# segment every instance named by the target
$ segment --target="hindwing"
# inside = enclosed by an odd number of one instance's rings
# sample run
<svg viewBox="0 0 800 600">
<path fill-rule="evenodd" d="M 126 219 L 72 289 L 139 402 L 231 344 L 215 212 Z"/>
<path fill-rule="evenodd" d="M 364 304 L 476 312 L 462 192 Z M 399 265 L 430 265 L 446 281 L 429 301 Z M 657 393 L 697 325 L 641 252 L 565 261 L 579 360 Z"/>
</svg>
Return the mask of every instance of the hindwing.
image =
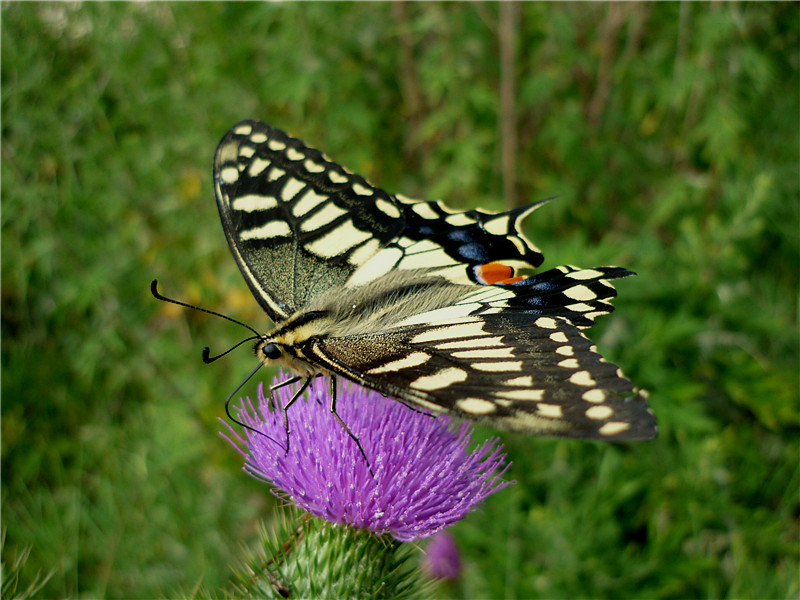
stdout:
<svg viewBox="0 0 800 600">
<path fill-rule="evenodd" d="M 614 310 L 606 300 L 616 295 L 613 288 L 605 279 L 631 274 L 621 269 L 580 270 L 562 267 L 526 280 L 532 285 L 485 286 L 450 306 L 411 315 L 380 331 L 338 336 L 322 336 L 310 340 L 304 352 L 325 368 L 385 394 L 421 406 L 433 412 L 451 414 L 487 423 L 495 428 L 564 437 L 611 439 L 645 439 L 654 436 L 655 420 L 647 407 L 644 392 L 638 392 L 617 366 L 604 360 L 581 331 L 597 315 Z"/>
<path fill-rule="evenodd" d="M 316 340 L 312 348 L 320 364 L 368 387 L 436 413 L 447 413 L 485 423 L 500 429 L 563 437 L 614 439 L 646 439 L 653 436 L 655 421 L 646 406 L 644 393 L 636 392 L 615 364 L 604 361 L 580 330 L 563 318 L 536 317 L 522 313 L 500 313 L 446 320 L 424 325 L 413 325 L 378 333 Z"/>
</svg>

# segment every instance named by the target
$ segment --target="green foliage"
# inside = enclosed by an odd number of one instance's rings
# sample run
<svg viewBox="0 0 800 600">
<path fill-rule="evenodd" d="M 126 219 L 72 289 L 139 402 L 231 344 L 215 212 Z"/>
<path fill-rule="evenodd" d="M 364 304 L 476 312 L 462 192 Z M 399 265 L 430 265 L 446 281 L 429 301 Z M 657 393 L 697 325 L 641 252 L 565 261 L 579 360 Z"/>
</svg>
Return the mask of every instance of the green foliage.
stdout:
<svg viewBox="0 0 800 600">
<path fill-rule="evenodd" d="M 54 569 L 43 575 L 40 571 L 31 576 L 23 573 L 32 550 L 31 546 L 18 551 L 12 550 L 6 547 L 6 530 L 4 527 L 0 541 L 0 552 L 3 558 L 0 567 L 0 577 L 2 581 L 0 592 L 3 598 L 13 598 L 17 600 L 22 600 L 36 596 L 54 574 Z M 24 580 L 26 587 L 21 590 L 21 584 Z M 8 558 L 9 564 L 5 563 Z"/>
<path fill-rule="evenodd" d="M 252 116 L 288 130 L 383 187 L 464 207 L 502 208 L 499 6 L 480 3 L 152 3 L 4 3 L 1 10 L 2 178 L 2 504 L 8 533 L 2 563 L 12 565 L 18 548 L 31 548 L 25 567 L 14 576 L 18 591 L 37 588 L 43 597 L 152 597 L 189 589 L 225 589 L 234 557 L 257 537 L 255 522 L 272 514 L 275 503 L 264 486 L 241 474 L 238 456 L 216 434 L 225 398 L 252 366 L 246 351 L 206 368 L 199 359 L 202 346 L 222 350 L 245 336 L 229 323 L 157 303 L 148 294 L 149 281 L 159 276 L 163 292 L 268 327 L 229 255 L 214 207 L 209 166 L 216 143 L 233 123 Z M 662 431 L 654 443 L 625 446 L 505 437 L 517 485 L 490 498 L 485 508 L 454 528 L 465 563 L 463 579 L 441 593 L 461 597 L 797 597 L 799 466 L 798 336 L 800 10 L 796 3 L 520 4 L 516 45 L 517 196 L 524 202 L 560 195 L 529 219 L 528 232 L 552 266 L 620 264 L 640 274 L 619 284 L 618 310 L 589 333 L 650 394 Z"/>
</svg>

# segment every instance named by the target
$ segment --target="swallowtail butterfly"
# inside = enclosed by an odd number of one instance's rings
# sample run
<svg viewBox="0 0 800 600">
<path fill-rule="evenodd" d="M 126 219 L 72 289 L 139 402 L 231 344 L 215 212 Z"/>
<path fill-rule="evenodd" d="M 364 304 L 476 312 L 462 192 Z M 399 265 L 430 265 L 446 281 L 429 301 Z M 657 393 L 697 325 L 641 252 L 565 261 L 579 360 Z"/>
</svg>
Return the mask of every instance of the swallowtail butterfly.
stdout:
<svg viewBox="0 0 800 600">
<path fill-rule="evenodd" d="M 231 250 L 253 294 L 275 327 L 256 341 L 255 352 L 262 364 L 280 364 L 298 374 L 287 382 L 303 381 L 302 392 L 317 375 L 341 376 L 423 410 L 470 419 L 497 428 L 539 435 L 616 440 L 648 439 L 656 435 L 655 418 L 647 407 L 645 393 L 637 391 L 617 366 L 605 361 L 582 332 L 596 317 L 614 310 L 609 301 L 617 294 L 609 281 L 633 274 L 617 266 L 582 269 L 566 265 L 527 276 L 520 270 L 537 268 L 544 257 L 520 232 L 518 222 L 541 204 L 496 214 L 480 210 L 454 211 L 439 202 L 414 200 L 385 192 L 294 137 L 262 123 L 248 120 L 235 125 L 221 140 L 214 159 L 214 185 L 221 220 Z"/>
</svg>

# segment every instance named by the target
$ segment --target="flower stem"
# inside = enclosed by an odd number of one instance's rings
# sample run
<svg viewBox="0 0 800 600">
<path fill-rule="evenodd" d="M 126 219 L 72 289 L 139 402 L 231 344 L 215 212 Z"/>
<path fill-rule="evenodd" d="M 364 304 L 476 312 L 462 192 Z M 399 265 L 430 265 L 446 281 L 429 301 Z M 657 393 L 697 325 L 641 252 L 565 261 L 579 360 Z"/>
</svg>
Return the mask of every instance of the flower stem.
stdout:
<svg viewBox="0 0 800 600">
<path fill-rule="evenodd" d="M 413 547 L 388 536 L 379 536 L 367 530 L 333 524 L 287 506 L 274 524 L 271 531 L 261 527 L 258 551 L 250 555 L 237 573 L 232 592 L 236 597 L 307 598 L 423 598 L 430 592 L 430 584 L 415 566 Z"/>
</svg>

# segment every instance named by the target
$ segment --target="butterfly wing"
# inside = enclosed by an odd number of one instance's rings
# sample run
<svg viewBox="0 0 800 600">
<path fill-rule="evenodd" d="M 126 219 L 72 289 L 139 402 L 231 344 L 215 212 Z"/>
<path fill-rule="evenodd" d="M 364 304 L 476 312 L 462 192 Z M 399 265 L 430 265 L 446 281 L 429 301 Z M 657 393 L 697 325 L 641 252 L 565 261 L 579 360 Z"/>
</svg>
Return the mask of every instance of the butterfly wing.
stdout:
<svg viewBox="0 0 800 600">
<path fill-rule="evenodd" d="M 622 440 L 649 439 L 655 435 L 655 419 L 647 407 L 645 394 L 637 391 L 616 365 L 605 361 L 581 330 L 597 315 L 614 310 L 606 300 L 616 294 L 606 278 L 628 275 L 623 269 L 580 270 L 563 267 L 544 273 L 529 286 L 484 287 L 451 306 L 411 316 L 385 331 L 340 337 L 323 337 L 313 340 L 304 352 L 311 354 L 320 365 L 366 386 L 431 411 L 452 414 L 489 424 L 493 427 L 541 435 Z M 580 306 L 575 306 L 575 295 L 581 296 Z"/>
<path fill-rule="evenodd" d="M 254 296 L 273 321 L 284 320 L 323 292 L 340 287 L 350 280 L 350 285 L 361 284 L 394 268 L 409 269 L 437 264 L 444 270 L 449 268 L 451 280 L 480 281 L 485 275 L 482 265 L 491 261 L 507 261 L 502 276 L 521 267 L 538 267 L 543 257 L 518 230 L 518 221 L 536 206 L 498 214 L 475 210 L 456 212 L 437 202 L 415 200 L 391 195 L 328 159 L 324 154 L 277 129 L 256 121 L 243 121 L 232 128 L 220 142 L 214 158 L 214 186 L 222 224 L 232 252 Z"/>
<path fill-rule="evenodd" d="M 409 326 L 384 332 L 339 338 L 324 338 L 314 342 L 312 351 L 320 364 L 368 387 L 434 412 L 448 413 L 485 423 L 493 427 L 539 435 L 585 438 L 618 439 L 649 439 L 655 435 L 655 419 L 647 407 L 644 394 L 635 392 L 632 384 L 614 364 L 605 361 L 578 328 L 562 318 L 537 317 L 519 312 L 502 312 L 481 316 L 467 317 Z"/>
<path fill-rule="evenodd" d="M 605 361 L 581 332 L 596 316 L 613 310 L 608 300 L 616 294 L 607 280 L 631 274 L 623 269 L 561 267 L 526 278 L 519 270 L 538 267 L 544 258 L 519 230 L 519 221 L 537 206 L 497 214 L 476 210 L 453 212 L 443 204 L 393 196 L 329 160 L 324 154 L 263 123 L 244 121 L 233 127 L 219 144 L 214 162 L 214 181 L 218 206 L 229 245 L 251 290 L 270 318 L 280 322 L 312 303 L 340 302 L 341 314 L 350 314 L 335 333 L 319 331 L 302 342 L 302 355 L 321 367 L 391 396 L 429 409 L 485 422 L 499 428 L 559 436 L 610 439 L 644 439 L 655 435 L 655 421 L 644 400 L 616 366 Z M 416 309 L 415 292 L 458 285 L 448 302 L 433 309 Z M 351 290 L 369 315 L 354 315 Z M 429 306 L 437 297 L 426 292 Z"/>
<path fill-rule="evenodd" d="M 403 228 L 402 214 L 388 194 L 329 160 L 320 152 L 279 130 L 254 121 L 243 121 L 229 131 L 218 146 L 214 161 L 214 181 L 218 207 L 229 245 L 251 290 L 268 315 L 275 321 L 283 320 L 307 303 L 310 298 L 343 284 L 356 269 L 396 236 Z"/>
</svg>

